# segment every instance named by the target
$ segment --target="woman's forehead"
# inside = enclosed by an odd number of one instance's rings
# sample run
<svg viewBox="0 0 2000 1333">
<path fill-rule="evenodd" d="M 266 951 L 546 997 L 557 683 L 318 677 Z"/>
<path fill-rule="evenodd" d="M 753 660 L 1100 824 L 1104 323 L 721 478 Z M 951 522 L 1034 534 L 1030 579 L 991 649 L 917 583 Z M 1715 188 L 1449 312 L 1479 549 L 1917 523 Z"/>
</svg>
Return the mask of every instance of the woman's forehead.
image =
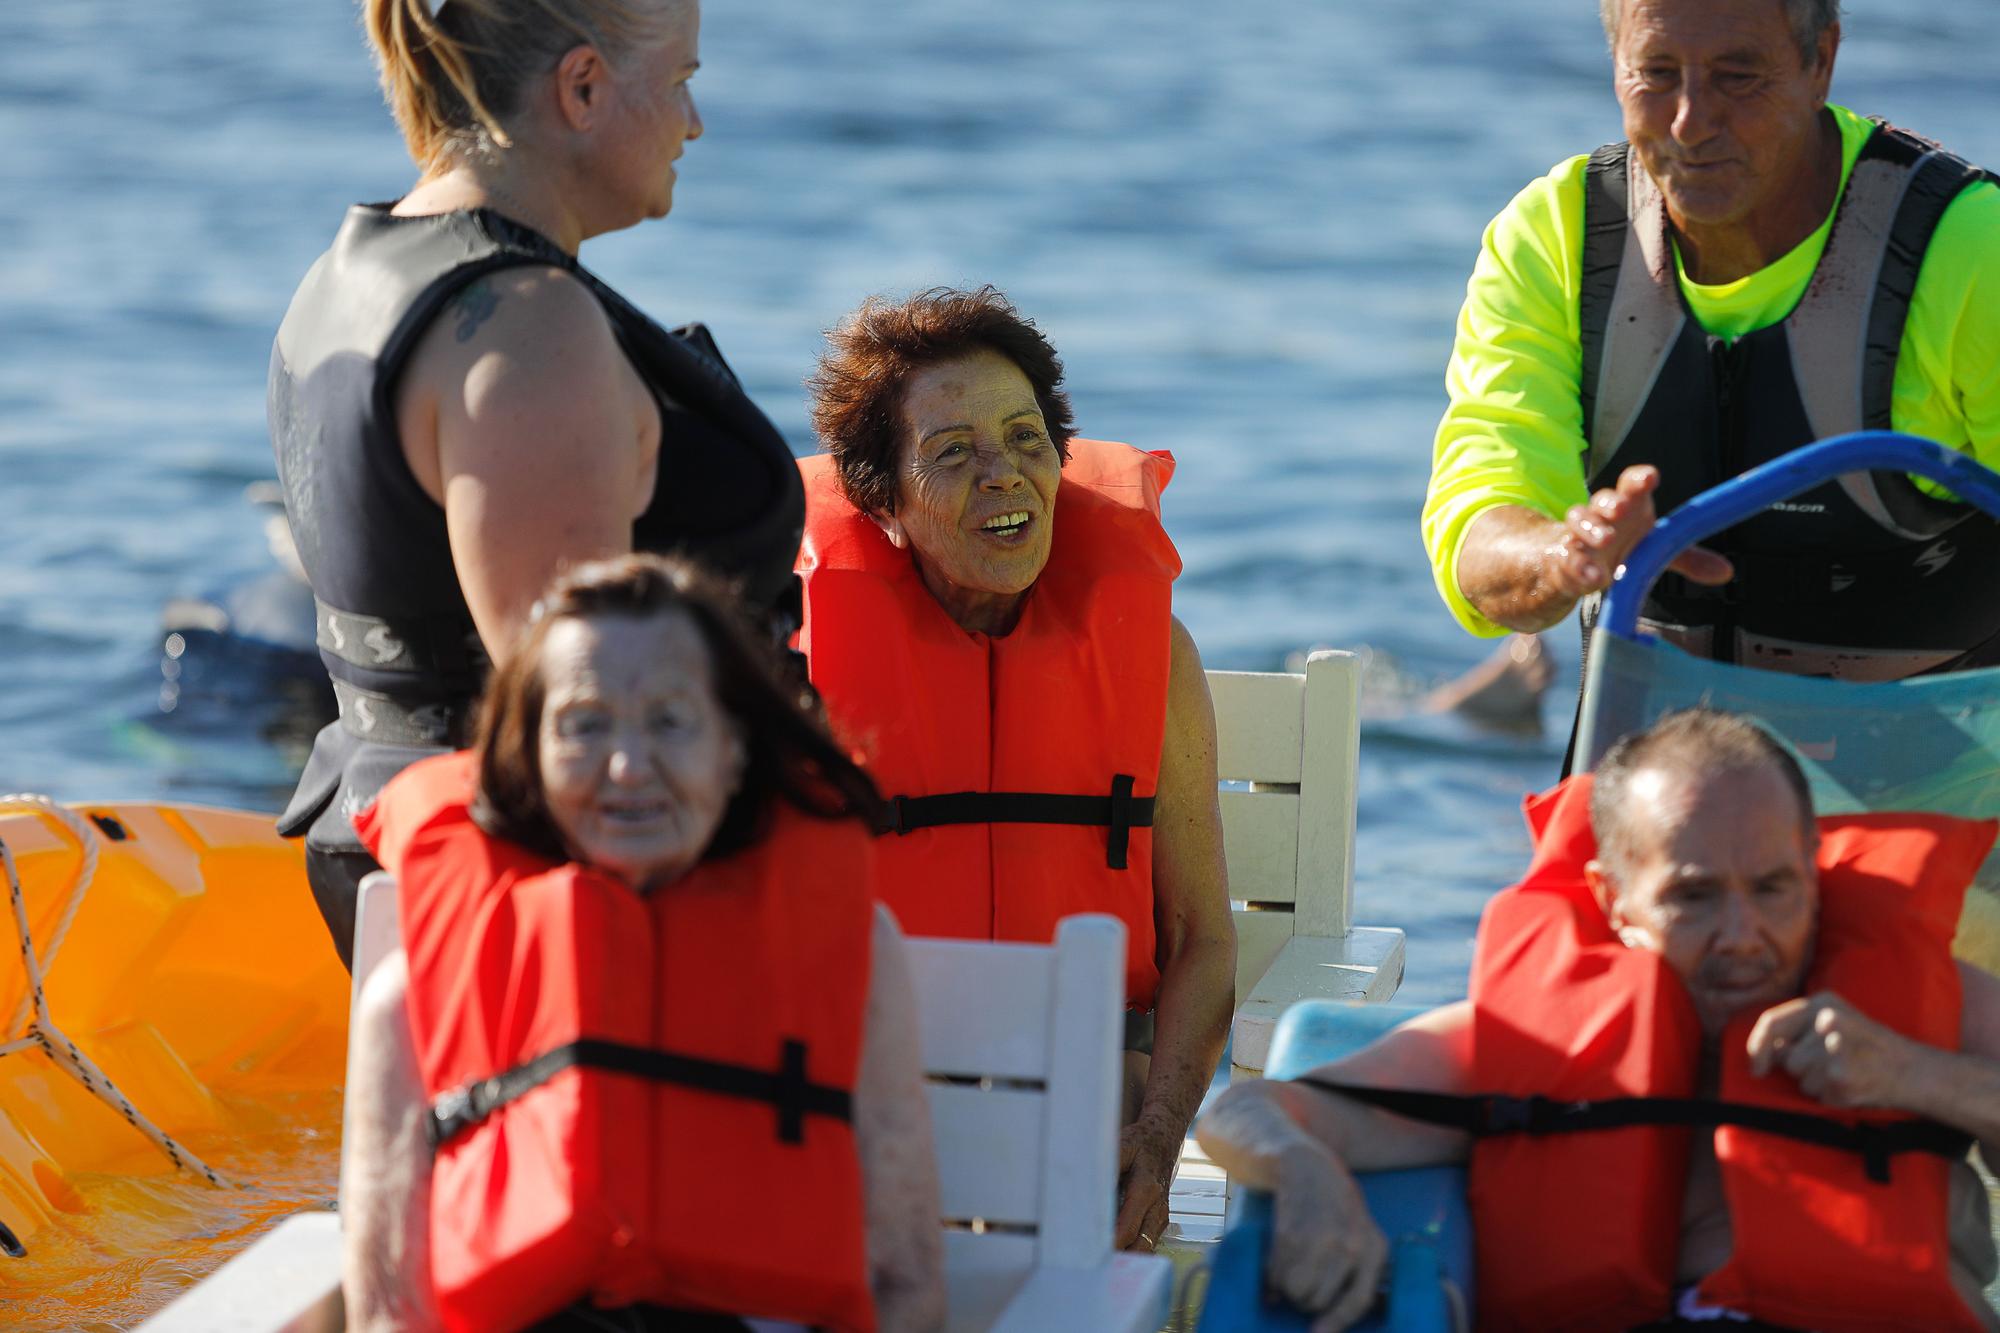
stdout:
<svg viewBox="0 0 2000 1333">
<path fill-rule="evenodd" d="M 912 373 L 906 385 L 903 402 L 905 417 L 920 436 L 954 424 L 972 425 L 1024 412 L 1039 412 L 1032 385 L 1023 371 L 1003 353 L 980 347 L 964 356 L 926 366 Z"/>
<path fill-rule="evenodd" d="M 707 681 L 710 669 L 710 652 L 694 618 L 678 606 L 639 614 L 611 613 L 577 617 L 568 615 L 551 624 L 542 646 L 541 665 L 544 681 L 552 690 L 571 683 L 626 687 Z"/>
</svg>

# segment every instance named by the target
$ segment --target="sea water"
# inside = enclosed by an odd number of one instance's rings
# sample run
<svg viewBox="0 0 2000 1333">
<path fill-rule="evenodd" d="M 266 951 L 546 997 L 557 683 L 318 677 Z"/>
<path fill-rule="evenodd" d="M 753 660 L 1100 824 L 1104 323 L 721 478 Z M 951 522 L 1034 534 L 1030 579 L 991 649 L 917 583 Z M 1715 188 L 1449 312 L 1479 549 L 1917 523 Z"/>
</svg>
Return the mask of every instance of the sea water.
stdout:
<svg viewBox="0 0 2000 1333">
<path fill-rule="evenodd" d="M 1595 6 L 1586 0 L 1198 3 L 1193 0 L 867 0 L 736 0 L 707 6 L 696 92 L 708 129 L 682 160 L 673 217 L 589 244 L 583 258 L 663 321 L 706 320 L 750 390 L 801 451 L 811 448 L 802 387 L 823 330 L 869 293 L 993 281 L 1041 323 L 1065 355 L 1081 429 L 1177 454 L 1167 520 L 1188 564 L 1175 603 L 1213 668 L 1273 669 L 1302 647 L 1366 645 L 1410 682 L 1444 679 L 1484 654 L 1441 609 L 1416 532 L 1454 318 L 1483 225 L 1528 179 L 1620 133 Z M 221 0 L 192 4 L 0 4 L 0 786 L 71 797 L 167 797 L 274 809 L 286 795 L 316 708 L 310 688 L 263 659 L 218 668 L 160 655 L 161 606 L 269 570 L 261 518 L 240 496 L 272 471 L 262 398 L 271 337 L 294 286 L 352 201 L 394 198 L 413 178 L 347 4 Z M 1573 630 L 1548 636 L 1559 665 L 1539 740 L 1485 734 L 1453 718 L 1390 716 L 1364 726 L 1357 856 L 1357 920 L 1410 932 L 1404 1000 L 1427 1004 L 1462 994 L 1478 909 L 1525 861 L 1519 796 L 1554 779 L 1572 703 Z M 1850 0 L 1834 98 L 1936 137 L 1973 159 L 2000 164 L 2000 13 L 1990 0 Z"/>
<path fill-rule="evenodd" d="M 138 1151 L 129 1174 L 73 1174 L 62 1207 L 35 1233 L 23 1259 L 0 1258 L 0 1328 L 14 1330 L 63 1330 L 67 1333 L 106 1333 L 135 1326 L 290 1214 L 334 1207 L 339 1155 L 340 1097 L 337 1089 L 221 1100 L 218 1127 L 185 1135 L 185 1145 L 227 1182 L 218 1188 L 190 1172 L 173 1172 L 147 1148 Z"/>
</svg>

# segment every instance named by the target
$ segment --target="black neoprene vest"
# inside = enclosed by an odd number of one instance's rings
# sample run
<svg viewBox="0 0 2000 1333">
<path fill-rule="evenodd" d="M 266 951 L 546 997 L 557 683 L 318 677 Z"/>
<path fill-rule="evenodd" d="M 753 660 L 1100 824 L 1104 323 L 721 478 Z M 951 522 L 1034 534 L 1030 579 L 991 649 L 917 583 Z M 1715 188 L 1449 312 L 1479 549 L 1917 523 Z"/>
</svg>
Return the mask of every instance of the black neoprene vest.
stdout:
<svg viewBox="0 0 2000 1333">
<path fill-rule="evenodd" d="M 422 489 L 407 465 L 396 424 L 397 379 L 425 331 L 472 282 L 501 269 L 529 266 L 562 268 L 584 284 L 601 303 L 624 353 L 656 399 L 662 425 L 655 496 L 632 527 L 633 549 L 688 552 L 737 580 L 780 637 L 796 626 L 798 594 L 793 570 L 803 525 L 804 492 L 790 448 L 742 389 L 702 325 L 669 331 L 649 319 L 544 237 L 489 210 L 397 218 L 385 204 L 351 208 L 330 250 L 316 262 L 299 289 L 275 340 L 269 376 L 269 423 L 293 535 L 318 605 L 318 643 L 340 706 L 341 719 L 322 731 L 279 831 L 327 848 L 358 848 L 347 818 L 396 772 L 425 753 L 464 742 L 468 713 L 489 665 L 455 572 L 443 511 Z"/>
<path fill-rule="evenodd" d="M 1586 172 L 1581 308 L 1582 396 L 1590 489 L 1607 488 L 1628 465 L 1650 462 L 1662 471 L 1656 502 L 1663 513 L 1731 476 L 1815 440 L 1864 429 L 1890 429 L 1894 375 L 1908 309 L 1926 249 L 1945 210 L 1962 191 L 1992 177 L 1913 134 L 1879 124 L 1852 169 L 1822 258 L 1800 303 L 1785 320 L 1730 342 L 1707 334 L 1689 311 L 1679 285 L 1664 202 L 1647 172 L 1631 169 L 1628 144 L 1593 153 Z M 1642 613 L 1647 627 L 1701 656 L 1799 674 L 1879 681 L 2000 661 L 2000 523 L 1969 507 L 1932 498 L 1897 473 L 1857 473 L 1829 482 L 1724 533 L 1708 544 L 1733 560 L 1737 577 L 1723 589 L 1701 588 L 1671 574 L 1661 577 Z"/>
</svg>

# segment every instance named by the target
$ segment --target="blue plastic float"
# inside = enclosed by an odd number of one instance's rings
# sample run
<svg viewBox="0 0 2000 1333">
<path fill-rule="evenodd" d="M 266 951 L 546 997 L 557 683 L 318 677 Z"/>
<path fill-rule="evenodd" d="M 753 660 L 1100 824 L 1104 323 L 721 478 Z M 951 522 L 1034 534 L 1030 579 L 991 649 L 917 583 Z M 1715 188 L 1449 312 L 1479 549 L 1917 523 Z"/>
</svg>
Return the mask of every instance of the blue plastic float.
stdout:
<svg viewBox="0 0 2000 1333">
<path fill-rule="evenodd" d="M 1354 1327 L 1367 1333 L 1448 1333 L 1459 1326 L 1457 1311 L 1469 1309 L 1472 1292 L 1472 1232 L 1464 1196 L 1465 1172 L 1456 1166 L 1357 1174 L 1372 1215 L 1391 1244 L 1383 1299 L 1375 1312 Z M 1213 1256 L 1200 1333 L 1296 1333 L 1311 1327 L 1308 1315 L 1265 1298 L 1263 1264 L 1270 1240 L 1272 1199 L 1269 1195 L 1245 1190 L 1233 1205 L 1230 1225 Z M 1276 1028 L 1265 1076 L 1284 1079 L 1301 1074 L 1360 1048 L 1422 1010 L 1413 1006 L 1347 1004 L 1309 999 L 1287 1009 Z"/>
</svg>

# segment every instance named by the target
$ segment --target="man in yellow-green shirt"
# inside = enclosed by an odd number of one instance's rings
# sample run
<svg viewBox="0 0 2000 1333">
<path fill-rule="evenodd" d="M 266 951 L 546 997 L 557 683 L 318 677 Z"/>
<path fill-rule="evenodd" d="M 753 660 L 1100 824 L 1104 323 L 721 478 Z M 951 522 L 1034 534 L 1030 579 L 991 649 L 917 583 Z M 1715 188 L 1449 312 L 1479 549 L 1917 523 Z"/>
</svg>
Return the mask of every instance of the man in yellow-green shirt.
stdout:
<svg viewBox="0 0 2000 1333">
<path fill-rule="evenodd" d="M 1815 439 L 1859 429 L 1892 428 L 1938 440 L 2000 468 L 2000 191 L 1990 177 L 1919 138 L 1826 104 L 1840 34 L 1838 0 L 1602 0 L 1628 142 L 1571 160 L 1525 189 L 1489 227 L 1460 319 L 1423 526 L 1440 593 L 1472 633 L 1547 629 L 1597 592 L 1657 516 L 1723 479 Z M 2000 661 L 2000 525 L 1899 475 L 1859 474 L 1818 488 L 1683 555 L 1646 603 L 1648 625 L 1702 656 L 1806 674 L 1873 680 Z"/>
</svg>

